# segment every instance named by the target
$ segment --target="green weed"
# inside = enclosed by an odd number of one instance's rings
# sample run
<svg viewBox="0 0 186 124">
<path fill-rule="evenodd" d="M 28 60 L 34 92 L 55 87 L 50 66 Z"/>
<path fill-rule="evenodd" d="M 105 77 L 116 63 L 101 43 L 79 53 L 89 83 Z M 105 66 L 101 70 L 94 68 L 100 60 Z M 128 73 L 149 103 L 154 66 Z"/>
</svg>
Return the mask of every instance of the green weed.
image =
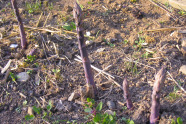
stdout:
<svg viewBox="0 0 186 124">
<path fill-rule="evenodd" d="M 36 60 L 36 55 L 31 56 L 33 55 L 28 55 L 26 60 L 24 61 L 30 63 L 31 63 Z"/>
<path fill-rule="evenodd" d="M 71 31 L 77 28 L 76 27 L 76 26 L 74 22 L 69 22 L 71 23 L 66 23 L 61 27 L 66 30 Z"/>
<path fill-rule="evenodd" d="M 87 98 L 87 100 L 88 104 L 85 104 L 85 108 L 84 110 L 87 114 L 88 112 L 88 115 L 84 117 L 87 119 L 92 119 L 92 121 L 87 124 L 98 124 L 96 123 L 103 124 L 115 124 L 117 119 L 116 116 L 116 115 L 115 111 L 113 115 L 111 115 L 107 113 L 101 113 L 102 108 L 103 104 L 102 102 L 99 103 L 95 109 L 94 107 L 95 101 L 93 99 Z"/>
<path fill-rule="evenodd" d="M 179 116 L 176 121 L 173 119 L 172 120 L 171 124 L 179 124 L 183 124 L 183 121 Z M 177 120 L 177 123 L 176 122 Z"/>
<path fill-rule="evenodd" d="M 186 15 L 186 12 L 183 10 L 181 10 L 177 13 L 180 14 L 182 16 Z"/>
<path fill-rule="evenodd" d="M 143 45 L 144 42 L 145 44 L 145 41 L 143 37 L 139 37 L 139 41 L 135 41 L 135 42 L 137 45 L 139 51 L 140 51 Z"/>
<path fill-rule="evenodd" d="M 123 118 L 119 121 L 124 122 L 127 124 L 135 124 L 133 120 L 127 119 L 123 117 L 121 117 Z"/>
<path fill-rule="evenodd" d="M 36 3 L 30 3 L 26 2 L 26 10 L 27 10 L 29 14 L 34 14 L 32 13 L 39 12 L 41 9 L 41 2 L 39 1 L 34 2 Z"/>
<path fill-rule="evenodd" d="M 9 74 L 13 82 L 16 82 L 17 78 L 18 78 L 14 73 L 10 72 Z"/>
</svg>

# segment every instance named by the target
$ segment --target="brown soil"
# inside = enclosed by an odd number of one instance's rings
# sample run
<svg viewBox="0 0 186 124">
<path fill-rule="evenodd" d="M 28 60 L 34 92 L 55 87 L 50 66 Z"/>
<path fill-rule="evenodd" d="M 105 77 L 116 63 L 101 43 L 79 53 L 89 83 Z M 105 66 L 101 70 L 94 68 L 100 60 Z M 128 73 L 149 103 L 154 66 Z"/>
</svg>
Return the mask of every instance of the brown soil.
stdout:
<svg viewBox="0 0 186 124">
<path fill-rule="evenodd" d="M 186 63 L 184 56 L 180 50 L 181 46 L 181 39 L 186 35 L 178 33 L 178 30 L 185 30 L 185 15 L 179 15 L 177 10 L 170 7 L 168 8 L 178 19 L 175 20 L 159 7 L 154 5 L 148 0 L 138 0 L 134 3 L 129 0 L 93 0 L 93 3 L 87 3 L 91 0 L 79 0 L 83 7 L 84 17 L 84 26 L 85 32 L 90 32 L 92 37 L 87 37 L 86 40 L 92 40 L 93 44 L 87 45 L 90 60 L 92 65 L 102 70 L 110 65 L 105 71 L 115 77 L 115 81 L 121 85 L 125 76 L 128 80 L 132 99 L 134 106 L 134 110 L 128 110 L 124 109 L 125 101 L 123 97 L 123 91 L 110 80 L 107 75 L 100 74 L 94 78 L 98 88 L 98 99 L 96 103 L 103 102 L 103 111 L 108 110 L 107 101 L 113 101 L 116 105 L 115 111 L 118 119 L 117 123 L 125 123 L 120 121 L 122 117 L 129 118 L 137 124 L 144 124 L 149 123 L 152 89 L 154 81 L 154 76 L 159 69 L 165 64 L 167 69 L 176 81 L 184 88 L 186 80 L 185 75 L 179 72 L 179 68 Z M 48 3 L 53 3 L 53 8 L 49 9 L 51 7 L 45 5 L 46 1 L 43 0 L 41 8 L 30 15 L 26 7 L 26 1 L 33 4 L 35 0 L 17 1 L 25 27 L 35 27 L 42 11 L 43 13 L 37 30 L 26 29 L 28 44 L 28 49 L 24 52 L 28 54 L 37 44 L 36 59 L 32 62 L 25 62 L 26 57 L 21 50 L 19 32 L 17 25 L 17 21 L 14 15 L 10 2 L 5 0 L 0 0 L 0 34 L 4 35 L 0 42 L 0 64 L 1 70 L 11 58 L 12 61 L 10 67 L 12 73 L 17 74 L 21 72 L 33 71 L 29 74 L 31 78 L 26 82 L 13 82 L 10 76 L 4 83 L 5 73 L 0 75 L 1 82 L 0 85 L 0 121 L 2 124 L 37 123 L 57 123 L 57 120 L 66 120 L 70 121 L 74 120 L 78 123 L 87 123 L 88 121 L 84 118 L 85 114 L 83 106 L 79 104 L 80 98 L 69 102 L 68 98 L 73 91 L 77 90 L 81 86 L 85 85 L 85 78 L 82 63 L 75 61 L 76 55 L 79 55 L 78 44 L 75 33 L 77 31 L 64 32 L 61 27 L 67 22 L 74 21 L 72 16 L 73 0 L 58 0 L 48 1 Z M 181 90 L 177 88 L 175 83 L 167 73 L 166 79 L 161 91 L 160 108 L 160 115 L 159 124 L 171 124 L 172 119 L 176 120 L 180 116 L 186 124 L 186 108 L 185 95 Z M 35 119 L 31 121 L 26 121 L 25 117 L 28 107 L 37 106 L 45 109 L 51 99 L 53 104 L 52 115 L 46 119 L 42 119 L 41 115 L 35 114 Z M 39 32 L 50 12 L 50 15 L 44 28 L 55 31 L 61 29 L 62 33 L 52 33 L 45 30 Z M 60 100 L 61 100 L 66 109 L 58 110 L 56 107 Z M 12 43 L 19 44 L 18 48 L 9 48 Z M 168 28 L 160 31 L 149 31 L 160 28 Z M 148 44 L 136 43 L 140 40 Z M 40 79 L 39 85 L 36 84 L 36 79 Z M 28 105 L 22 105 L 26 99 Z M 54 74 L 54 69 L 61 71 Z M 94 75 L 98 74 L 93 68 Z M 171 93 L 177 97 L 171 97 Z M 66 123 L 65 121 L 58 123 Z M 174 30 L 172 27 L 176 27 Z"/>
</svg>

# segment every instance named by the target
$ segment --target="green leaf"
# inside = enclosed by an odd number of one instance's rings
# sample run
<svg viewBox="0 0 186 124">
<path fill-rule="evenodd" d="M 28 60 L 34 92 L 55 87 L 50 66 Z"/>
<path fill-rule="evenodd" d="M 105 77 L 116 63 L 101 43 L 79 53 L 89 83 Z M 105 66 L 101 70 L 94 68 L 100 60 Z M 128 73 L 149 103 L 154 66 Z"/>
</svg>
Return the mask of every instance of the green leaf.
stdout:
<svg viewBox="0 0 186 124">
<path fill-rule="evenodd" d="M 130 120 L 129 124 L 135 124 L 133 120 Z"/>
<path fill-rule="evenodd" d="M 114 119 L 112 115 L 109 115 L 110 122 L 111 121 Z"/>
<path fill-rule="evenodd" d="M 87 98 L 87 102 L 91 102 L 91 98 Z"/>
<path fill-rule="evenodd" d="M 83 110 L 86 111 L 84 112 L 91 113 L 92 109 L 91 108 L 87 108 Z"/>
<path fill-rule="evenodd" d="M 50 111 L 52 108 L 52 102 L 50 100 L 47 106 L 47 110 Z"/>
<path fill-rule="evenodd" d="M 176 124 L 175 120 L 173 119 L 172 118 L 171 124 Z"/>
<path fill-rule="evenodd" d="M 96 109 L 97 111 L 101 111 L 102 109 L 102 107 L 103 103 L 101 102 L 97 105 Z"/>
<path fill-rule="evenodd" d="M 26 121 L 33 120 L 35 117 L 36 116 L 27 114 L 25 117 L 25 119 Z"/>
<path fill-rule="evenodd" d="M 94 122 L 99 122 L 101 119 L 101 114 L 99 113 L 97 113 L 95 117 L 93 119 Z"/>
<path fill-rule="evenodd" d="M 47 116 L 47 112 L 44 111 L 43 114 L 42 119 L 43 119 Z"/>
<path fill-rule="evenodd" d="M 41 110 L 41 109 L 35 106 L 33 106 L 33 111 L 37 113 L 38 114 L 40 114 Z"/>
<path fill-rule="evenodd" d="M 177 123 L 179 124 L 183 124 L 183 120 L 179 117 L 177 119 Z"/>
</svg>

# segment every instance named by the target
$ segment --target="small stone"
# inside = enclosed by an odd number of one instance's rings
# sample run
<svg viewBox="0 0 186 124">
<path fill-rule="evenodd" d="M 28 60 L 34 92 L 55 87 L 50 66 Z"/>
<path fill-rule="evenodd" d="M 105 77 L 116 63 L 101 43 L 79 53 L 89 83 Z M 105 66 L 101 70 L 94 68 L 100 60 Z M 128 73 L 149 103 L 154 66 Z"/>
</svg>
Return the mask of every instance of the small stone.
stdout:
<svg viewBox="0 0 186 124">
<path fill-rule="evenodd" d="M 115 103 L 112 101 L 108 101 L 107 104 L 108 108 L 112 110 L 116 108 Z"/>
<path fill-rule="evenodd" d="M 110 115 L 114 115 L 114 112 L 110 110 L 107 110 L 103 113 L 106 114 L 106 113 Z"/>
<path fill-rule="evenodd" d="M 72 101 L 78 98 L 79 97 L 81 96 L 77 93 L 75 92 L 73 92 L 68 99 L 68 101 Z"/>
<path fill-rule="evenodd" d="M 27 73 L 28 72 L 22 72 L 17 75 L 18 79 L 18 81 L 23 82 L 24 82 L 28 81 L 30 77 Z"/>
<path fill-rule="evenodd" d="M 59 110 L 57 111 L 62 111 L 64 108 L 62 101 L 63 100 L 59 100 L 57 104 L 55 109 Z"/>
<path fill-rule="evenodd" d="M 86 45 L 90 45 L 94 43 L 91 39 L 90 42 L 88 39 L 85 43 Z"/>
<path fill-rule="evenodd" d="M 102 52 L 106 49 L 104 48 L 100 48 L 95 51 L 99 53 L 100 52 Z"/>
<path fill-rule="evenodd" d="M 179 70 L 179 72 L 180 72 L 186 75 L 186 65 L 182 65 Z"/>
<path fill-rule="evenodd" d="M 28 111 L 26 112 L 30 115 L 33 115 L 33 111 L 32 107 L 28 107 Z"/>
</svg>

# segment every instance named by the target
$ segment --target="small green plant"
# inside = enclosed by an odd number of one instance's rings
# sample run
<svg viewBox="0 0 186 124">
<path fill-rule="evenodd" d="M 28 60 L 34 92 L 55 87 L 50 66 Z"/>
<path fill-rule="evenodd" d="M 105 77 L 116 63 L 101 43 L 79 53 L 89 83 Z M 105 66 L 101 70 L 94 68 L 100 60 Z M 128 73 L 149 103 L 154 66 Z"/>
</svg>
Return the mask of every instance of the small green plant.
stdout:
<svg viewBox="0 0 186 124">
<path fill-rule="evenodd" d="M 182 16 L 186 15 L 186 12 L 183 10 L 181 10 L 177 13 L 180 14 Z"/>
<path fill-rule="evenodd" d="M 102 40 L 105 42 L 107 42 L 105 43 L 111 47 L 115 47 L 115 44 L 113 44 L 105 39 Z"/>
<path fill-rule="evenodd" d="M 84 111 L 89 114 L 85 117 L 87 119 L 92 118 L 92 122 L 87 123 L 90 124 L 98 124 L 96 123 L 103 124 L 115 124 L 117 119 L 116 117 L 116 113 L 114 111 L 113 115 L 106 113 L 102 114 L 104 113 L 101 113 L 102 108 L 103 104 L 102 102 L 99 103 L 95 109 L 94 107 L 95 101 L 93 99 L 87 98 L 87 100 L 88 104 L 85 104 L 85 108 Z"/>
<path fill-rule="evenodd" d="M 27 114 L 25 117 L 25 120 L 28 121 L 33 120 L 35 117 L 36 116 Z"/>
<path fill-rule="evenodd" d="M 35 3 L 30 3 L 26 2 L 26 10 L 27 10 L 29 14 L 34 14 L 32 13 L 37 12 L 41 10 L 41 2 L 37 0 Z"/>
<path fill-rule="evenodd" d="M 133 3 L 138 2 L 135 0 L 129 0 Z"/>
<path fill-rule="evenodd" d="M 142 56 L 142 57 L 148 59 L 146 58 L 152 57 L 153 54 L 149 52 L 145 52 Z"/>
<path fill-rule="evenodd" d="M 128 43 L 128 40 L 124 40 L 123 43 L 126 44 Z"/>
<path fill-rule="evenodd" d="M 74 22 L 69 22 L 71 23 L 65 23 L 62 28 L 66 30 L 71 31 L 77 28 L 76 27 L 76 26 Z"/>
<path fill-rule="evenodd" d="M 26 60 L 25 61 L 29 63 L 31 63 L 36 60 L 36 55 L 31 56 L 33 55 L 28 55 Z"/>
<path fill-rule="evenodd" d="M 127 124 L 135 124 L 133 120 L 127 119 L 123 117 L 121 117 L 123 118 L 119 121 L 124 122 Z"/>
<path fill-rule="evenodd" d="M 28 102 L 26 101 L 28 100 L 24 100 L 23 102 L 23 106 L 26 106 Z"/>
<path fill-rule="evenodd" d="M 138 71 L 137 64 L 133 62 L 125 62 L 125 63 L 127 70 L 129 70 L 133 75 L 141 73 L 139 72 Z"/>
<path fill-rule="evenodd" d="M 139 37 L 139 41 L 135 41 L 136 45 L 137 43 L 138 50 L 142 50 L 141 49 L 143 45 L 144 42 L 145 44 L 145 41 L 143 37 Z"/>
<path fill-rule="evenodd" d="M 17 77 L 18 78 L 14 73 L 10 72 L 9 74 L 13 82 L 16 82 Z"/>
<path fill-rule="evenodd" d="M 171 124 L 179 124 L 183 124 L 183 120 L 179 117 L 177 119 L 177 123 L 176 122 L 173 118 Z"/>
<path fill-rule="evenodd" d="M 52 3 L 48 4 L 49 11 L 50 9 L 51 11 L 54 7 L 53 8 L 53 3 Z"/>
</svg>

